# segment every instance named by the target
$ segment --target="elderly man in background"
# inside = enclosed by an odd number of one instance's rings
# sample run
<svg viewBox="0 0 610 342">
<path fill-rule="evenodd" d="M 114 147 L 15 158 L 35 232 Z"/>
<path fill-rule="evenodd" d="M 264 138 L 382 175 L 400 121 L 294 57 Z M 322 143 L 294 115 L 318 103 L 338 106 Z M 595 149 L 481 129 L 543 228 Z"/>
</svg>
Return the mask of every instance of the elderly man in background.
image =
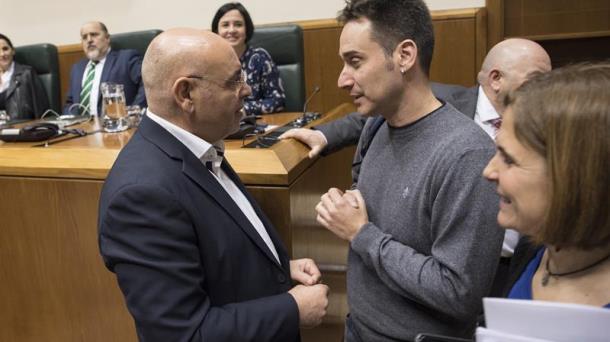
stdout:
<svg viewBox="0 0 610 342">
<path fill-rule="evenodd" d="M 110 46 L 110 36 L 106 26 L 100 22 L 92 21 L 82 26 L 80 32 L 81 42 L 86 58 L 82 59 L 72 67 L 70 77 L 70 84 L 64 109 L 64 113 L 69 113 L 75 111 L 73 104 L 80 104 L 80 111 L 94 115 L 100 115 L 102 106 L 100 86 L 102 82 L 109 82 L 123 85 L 125 95 L 126 105 L 138 105 L 146 108 L 146 99 L 141 75 L 142 57 L 136 50 L 128 49 L 113 51 Z"/>
</svg>

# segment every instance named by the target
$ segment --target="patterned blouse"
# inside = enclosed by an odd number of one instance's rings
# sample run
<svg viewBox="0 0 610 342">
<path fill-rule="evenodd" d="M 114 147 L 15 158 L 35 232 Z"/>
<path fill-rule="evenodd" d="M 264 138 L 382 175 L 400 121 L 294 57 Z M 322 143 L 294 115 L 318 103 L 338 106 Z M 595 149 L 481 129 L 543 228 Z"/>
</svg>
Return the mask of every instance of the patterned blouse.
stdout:
<svg viewBox="0 0 610 342">
<path fill-rule="evenodd" d="M 285 102 L 285 96 L 284 91 L 277 67 L 266 50 L 262 48 L 253 48 L 248 46 L 240 59 L 242 70 L 244 70 L 247 76 L 247 82 L 252 90 L 252 94 L 244 102 L 244 108 L 247 115 L 257 115 L 278 112 L 284 108 Z"/>
</svg>

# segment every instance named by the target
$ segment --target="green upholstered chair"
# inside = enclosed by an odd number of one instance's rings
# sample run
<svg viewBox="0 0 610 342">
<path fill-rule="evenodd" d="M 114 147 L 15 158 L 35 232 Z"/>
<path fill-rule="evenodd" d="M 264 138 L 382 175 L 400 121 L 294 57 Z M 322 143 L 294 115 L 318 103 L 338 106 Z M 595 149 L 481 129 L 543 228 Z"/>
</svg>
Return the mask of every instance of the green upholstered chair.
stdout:
<svg viewBox="0 0 610 342">
<path fill-rule="evenodd" d="M 303 34 L 301 29 L 298 25 L 289 24 L 285 25 L 280 25 L 256 27 L 253 35 L 248 45 L 254 47 L 261 47 L 267 50 L 278 67 L 282 81 L 286 96 L 286 102 L 285 111 L 294 111 L 298 112 L 302 111 L 305 98 Z"/>
<path fill-rule="evenodd" d="M 111 47 L 113 50 L 128 49 L 134 49 L 138 51 L 143 57 L 148 46 L 154 37 L 161 33 L 163 30 L 154 29 L 150 29 L 152 30 L 139 31 L 115 34 L 111 34 L 110 39 L 111 43 Z"/>
<path fill-rule="evenodd" d="M 60 84 L 59 69 L 58 54 L 56 46 L 47 43 L 38 44 L 16 47 L 14 60 L 19 63 L 32 66 L 37 73 L 44 87 L 48 97 L 51 108 L 59 113 L 61 109 L 60 92 Z"/>
</svg>

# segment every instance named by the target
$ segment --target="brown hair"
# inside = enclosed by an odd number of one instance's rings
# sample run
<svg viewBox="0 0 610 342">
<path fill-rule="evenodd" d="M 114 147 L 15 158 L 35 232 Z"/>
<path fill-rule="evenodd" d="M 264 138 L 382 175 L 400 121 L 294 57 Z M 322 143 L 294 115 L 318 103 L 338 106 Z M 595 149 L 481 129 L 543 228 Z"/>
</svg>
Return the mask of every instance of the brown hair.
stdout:
<svg viewBox="0 0 610 342">
<path fill-rule="evenodd" d="M 606 246 L 610 243 L 610 201 L 608 197 L 610 182 L 608 174 L 610 167 L 610 63 L 572 65 L 534 76 L 505 99 L 505 106 L 511 106 L 514 115 L 515 135 L 520 142 L 533 149 L 545 158 L 550 180 L 549 206 L 544 225 L 532 238 L 534 242 L 547 244 L 562 248 L 571 247 L 587 249 Z"/>
<path fill-rule="evenodd" d="M 416 44 L 418 52 L 418 62 L 425 74 L 429 75 L 430 66 L 433 54 L 434 44 L 434 32 L 430 12 L 423 0 L 346 0 L 346 7 L 338 13 L 338 21 L 344 24 L 362 18 L 368 19 L 373 25 L 372 37 L 383 49 L 386 56 L 391 57 L 397 44 L 406 39 L 412 39 Z"/>
</svg>

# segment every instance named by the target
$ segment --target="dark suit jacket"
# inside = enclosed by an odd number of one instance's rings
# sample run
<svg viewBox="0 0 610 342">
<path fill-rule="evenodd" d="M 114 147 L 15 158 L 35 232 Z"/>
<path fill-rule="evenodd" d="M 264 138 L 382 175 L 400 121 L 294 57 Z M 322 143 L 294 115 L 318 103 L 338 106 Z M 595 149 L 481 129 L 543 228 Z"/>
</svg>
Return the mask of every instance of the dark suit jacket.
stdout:
<svg viewBox="0 0 610 342">
<path fill-rule="evenodd" d="M 43 113 L 50 108 L 47 94 L 36 72 L 31 66 L 19 64 L 15 62 L 14 71 L 13 75 L 5 92 L 5 103 L 6 111 L 12 119 L 31 119 L 40 118 Z"/>
<path fill-rule="evenodd" d="M 144 117 L 136 133 L 121 152 L 105 182 L 100 199 L 99 218 L 99 244 L 106 266 L 116 275 L 128 308 L 135 320 L 138 335 L 141 341 L 295 341 L 299 339 L 299 316 L 297 304 L 287 291 L 291 288 L 291 282 L 288 256 L 274 228 L 248 193 L 228 163 L 223 162 L 222 168 L 248 198 L 264 224 L 280 256 L 281 266 L 277 262 L 257 232 L 223 188 L 191 151 L 168 132 L 148 117 Z"/>
<path fill-rule="evenodd" d="M 367 117 L 355 112 L 349 114 L 342 118 L 314 128 L 320 130 L 326 137 L 328 143 L 323 152 L 323 156 L 345 147 L 357 144 L 361 135 Z M 475 114 L 478 92 L 478 86 L 468 88 L 457 85 L 450 85 L 432 82 L 430 84 L 433 92 L 437 98 L 451 104 L 459 111 L 473 119 Z"/>
<path fill-rule="evenodd" d="M 111 50 L 106 57 L 100 82 L 109 82 L 123 84 L 125 95 L 127 105 L 138 105 L 142 107 L 146 107 L 146 99 L 141 74 L 142 56 L 135 50 L 128 49 L 126 50 Z M 82 78 L 89 60 L 85 58 L 81 60 L 72 67 L 71 71 L 70 82 L 64 113 L 68 113 L 68 108 L 74 103 L 80 103 L 80 93 L 82 89 Z M 102 110 L 101 91 L 100 91 L 97 105 L 99 115 Z"/>
</svg>

